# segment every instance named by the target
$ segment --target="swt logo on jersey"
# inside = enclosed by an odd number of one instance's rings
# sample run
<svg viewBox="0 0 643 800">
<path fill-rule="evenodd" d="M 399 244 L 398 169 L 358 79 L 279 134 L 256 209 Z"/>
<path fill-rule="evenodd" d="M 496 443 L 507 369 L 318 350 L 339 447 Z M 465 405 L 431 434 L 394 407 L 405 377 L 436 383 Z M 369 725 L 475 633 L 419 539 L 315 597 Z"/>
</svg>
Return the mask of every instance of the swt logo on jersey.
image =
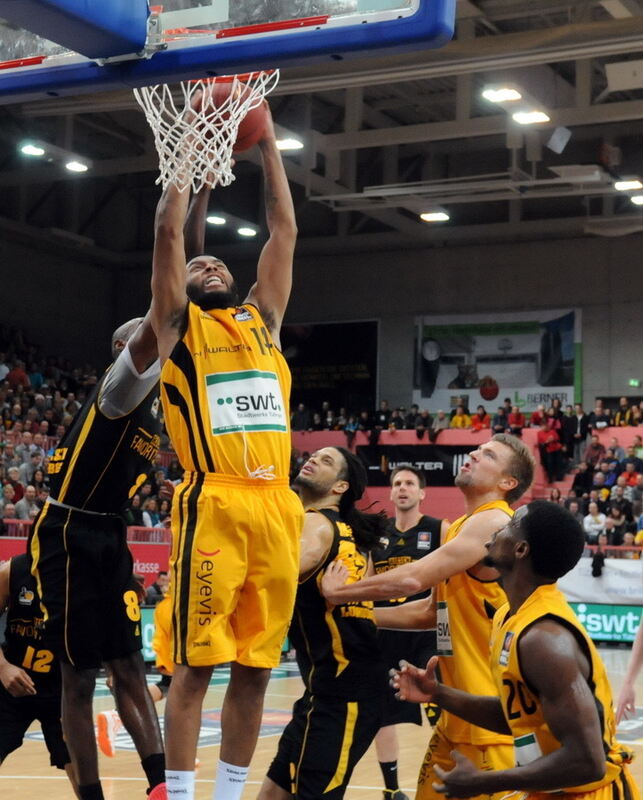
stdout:
<svg viewBox="0 0 643 800">
<path fill-rule="evenodd" d="M 211 430 L 214 435 L 219 435 L 244 431 L 287 431 L 286 411 L 278 379 L 276 373 L 257 370 L 244 370 L 246 371 L 210 374 L 205 377 L 210 416 Z"/>
</svg>

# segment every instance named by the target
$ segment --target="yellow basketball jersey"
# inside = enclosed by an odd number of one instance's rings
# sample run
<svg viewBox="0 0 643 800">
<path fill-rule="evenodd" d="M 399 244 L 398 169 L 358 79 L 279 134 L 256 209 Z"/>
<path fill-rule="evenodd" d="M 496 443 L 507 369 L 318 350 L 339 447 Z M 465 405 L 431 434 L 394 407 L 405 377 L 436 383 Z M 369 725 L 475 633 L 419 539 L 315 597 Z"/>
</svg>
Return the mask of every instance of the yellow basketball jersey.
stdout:
<svg viewBox="0 0 643 800">
<path fill-rule="evenodd" d="M 283 479 L 288 479 L 290 458 L 289 403 L 291 377 L 286 361 L 275 345 L 256 307 L 248 305 L 205 312 L 190 301 L 188 305 L 188 321 L 186 331 L 174 348 L 161 373 L 161 391 L 166 424 L 172 444 L 184 469 L 191 472 L 214 473 L 254 478 L 267 474 Z"/>
<path fill-rule="evenodd" d="M 152 647 L 156 656 L 156 667 L 164 669 L 171 675 L 174 670 L 174 664 L 171 653 L 171 630 L 172 600 L 170 595 L 166 594 L 156 606 L 154 613 L 154 633 L 152 643 Z"/>
<path fill-rule="evenodd" d="M 616 728 L 611 691 L 604 665 L 595 647 L 562 594 L 555 585 L 542 585 L 531 594 L 514 615 L 510 615 L 508 604 L 502 607 L 494 617 L 491 644 L 491 666 L 496 688 L 494 692 L 500 696 L 504 713 L 514 739 L 516 764 L 523 765 L 560 748 L 560 743 L 551 732 L 544 718 L 538 696 L 531 691 L 521 672 L 518 647 L 521 634 L 535 622 L 543 618 L 553 618 L 574 633 L 590 663 L 589 687 L 594 696 L 602 728 L 602 735 L 606 760 L 606 773 L 602 780 L 580 786 L 564 788 L 564 793 L 586 793 L 610 784 L 621 774 L 621 764 L 631 761 L 632 753 L 616 741 L 615 734 Z"/>
<path fill-rule="evenodd" d="M 475 577 L 468 571 L 462 571 L 437 585 L 436 594 L 438 619 L 437 628 L 437 639 L 441 679 L 444 684 L 476 695 L 496 695 L 496 688 L 491 673 L 489 658 L 489 644 L 493 617 L 498 608 L 507 602 L 505 594 L 497 581 L 483 581 Z M 476 745 L 507 744 L 511 742 L 509 737 L 477 727 L 443 710 L 438 723 L 439 728 L 449 741 Z M 492 509 L 501 509 L 510 518 L 514 513 L 506 502 L 499 500 L 482 505 L 471 514 L 463 516 L 451 524 L 445 538 L 445 543 L 454 539 L 466 521 L 473 515 Z"/>
</svg>

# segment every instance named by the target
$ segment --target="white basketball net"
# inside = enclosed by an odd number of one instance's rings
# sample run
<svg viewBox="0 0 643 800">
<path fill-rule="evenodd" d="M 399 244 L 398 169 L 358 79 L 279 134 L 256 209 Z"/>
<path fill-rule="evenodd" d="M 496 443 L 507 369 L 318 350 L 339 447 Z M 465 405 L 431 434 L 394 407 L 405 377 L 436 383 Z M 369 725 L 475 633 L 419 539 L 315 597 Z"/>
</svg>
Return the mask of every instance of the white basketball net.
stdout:
<svg viewBox="0 0 643 800">
<path fill-rule="evenodd" d="M 180 82 L 180 91 L 167 85 L 156 85 L 133 90 L 154 134 L 156 148 L 159 156 L 160 173 L 156 183 L 161 183 L 164 189 L 173 183 L 181 192 L 191 186 L 194 192 L 200 191 L 204 186 L 229 185 L 235 180 L 232 170 L 232 152 L 241 122 L 248 112 L 262 103 L 264 99 L 276 86 L 279 80 L 279 70 L 274 70 L 220 78 Z M 218 82 L 226 82 L 230 87 L 230 93 L 218 104 L 213 103 L 214 85 Z M 198 104 L 198 92 L 203 98 Z"/>
</svg>

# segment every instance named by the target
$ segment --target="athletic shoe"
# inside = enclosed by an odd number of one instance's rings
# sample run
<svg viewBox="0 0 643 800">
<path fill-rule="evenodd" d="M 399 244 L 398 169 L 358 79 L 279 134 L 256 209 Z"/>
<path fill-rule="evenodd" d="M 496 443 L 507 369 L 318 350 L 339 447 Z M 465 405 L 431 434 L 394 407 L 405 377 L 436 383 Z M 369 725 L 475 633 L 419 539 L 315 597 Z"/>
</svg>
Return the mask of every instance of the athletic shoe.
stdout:
<svg viewBox="0 0 643 800">
<path fill-rule="evenodd" d="M 154 787 L 148 795 L 148 800 L 167 800 L 167 792 L 166 783 L 164 782 Z"/>
<path fill-rule="evenodd" d="M 384 790 L 383 794 L 384 800 L 409 800 L 409 797 L 399 789 L 392 793 L 390 790 Z"/>
<path fill-rule="evenodd" d="M 103 754 L 109 757 L 114 757 L 116 753 L 115 750 L 115 743 L 116 735 L 122 725 L 120 717 L 116 710 L 110 710 L 101 712 L 97 715 L 97 742 L 100 749 Z"/>
</svg>

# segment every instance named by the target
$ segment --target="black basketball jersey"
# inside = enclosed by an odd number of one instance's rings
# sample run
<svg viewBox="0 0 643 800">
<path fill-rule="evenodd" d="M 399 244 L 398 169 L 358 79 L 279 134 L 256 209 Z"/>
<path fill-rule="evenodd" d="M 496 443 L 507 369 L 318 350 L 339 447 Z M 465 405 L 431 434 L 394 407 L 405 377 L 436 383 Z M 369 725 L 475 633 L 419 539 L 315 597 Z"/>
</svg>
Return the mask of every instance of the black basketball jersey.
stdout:
<svg viewBox="0 0 643 800">
<path fill-rule="evenodd" d="M 28 555 L 24 554 L 10 559 L 10 592 L 3 649 L 7 661 L 25 670 L 33 680 L 38 697 L 49 697 L 61 694 L 61 677 L 59 664 L 53 653 L 42 646 L 43 636 L 43 619 L 35 580 L 29 570 Z"/>
<path fill-rule="evenodd" d="M 100 411 L 98 400 L 108 369 L 60 442 L 49 462 L 48 469 L 52 498 L 75 508 L 100 513 L 118 513 L 145 481 L 160 447 L 160 403 L 158 382 L 134 410 L 120 417 L 109 418 Z"/>
<path fill-rule="evenodd" d="M 299 585 L 289 637 L 296 650 L 299 668 L 307 690 L 314 695 L 329 695 L 349 700 L 357 700 L 372 696 L 374 692 L 380 693 L 385 682 L 385 670 L 379 654 L 372 601 L 351 602 L 336 606 L 329 605 L 320 590 L 321 579 L 328 565 L 338 557 L 349 570 L 349 583 L 365 577 L 369 557 L 358 549 L 350 527 L 341 520 L 338 512 L 328 509 L 317 511 L 329 519 L 333 527 L 333 541 L 328 555 L 321 565 Z"/>
<path fill-rule="evenodd" d="M 440 544 L 440 535 L 442 520 L 425 515 L 423 515 L 418 524 L 403 533 L 396 528 L 394 519 L 389 520 L 389 540 L 387 545 L 374 551 L 372 555 L 374 567 L 377 574 L 390 570 L 401 565 L 415 561 L 436 550 Z M 388 600 L 378 601 L 376 605 L 386 607 L 393 606 L 428 596 L 430 590 L 426 590 L 411 597 L 406 597 Z"/>
</svg>

